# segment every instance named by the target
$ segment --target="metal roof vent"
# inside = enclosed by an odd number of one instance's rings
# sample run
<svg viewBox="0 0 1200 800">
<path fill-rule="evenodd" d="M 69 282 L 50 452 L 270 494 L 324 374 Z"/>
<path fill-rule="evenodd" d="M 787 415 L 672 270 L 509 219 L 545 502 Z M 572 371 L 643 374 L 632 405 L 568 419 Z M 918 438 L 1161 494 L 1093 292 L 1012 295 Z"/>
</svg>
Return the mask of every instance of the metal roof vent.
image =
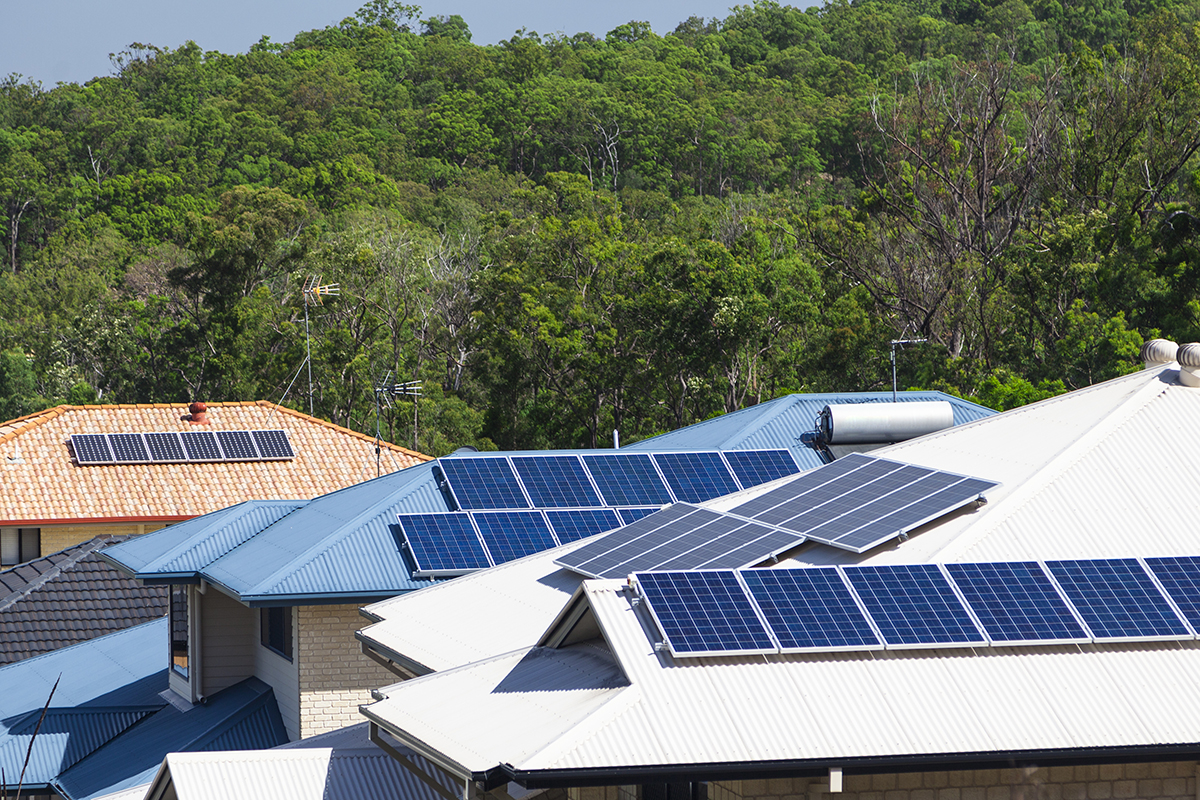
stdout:
<svg viewBox="0 0 1200 800">
<path fill-rule="evenodd" d="M 1146 369 L 1156 368 L 1175 361 L 1177 352 L 1180 348 L 1179 344 L 1163 339 L 1153 339 L 1144 343 L 1139 353 Z"/>
<path fill-rule="evenodd" d="M 1200 343 L 1188 343 L 1179 346 L 1176 357 L 1180 367 L 1179 379 L 1183 385 L 1191 387 L 1200 387 Z"/>
</svg>

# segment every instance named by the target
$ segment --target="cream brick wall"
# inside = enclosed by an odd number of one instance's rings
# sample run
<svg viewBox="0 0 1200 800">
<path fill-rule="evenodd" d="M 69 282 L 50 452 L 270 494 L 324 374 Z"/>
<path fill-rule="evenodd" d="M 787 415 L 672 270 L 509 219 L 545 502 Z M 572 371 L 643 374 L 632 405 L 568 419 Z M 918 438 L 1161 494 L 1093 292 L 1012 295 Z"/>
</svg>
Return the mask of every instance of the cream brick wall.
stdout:
<svg viewBox="0 0 1200 800">
<path fill-rule="evenodd" d="M 1177 798 L 1197 799 L 1197 761 L 1113 764 L 1067 767 L 943 771 L 844 776 L 842 794 L 827 793 L 827 778 L 784 778 L 711 783 L 709 787 L 709 800 L 775 800 L 779 798 L 803 798 L 807 800 L 1132 800 L 1173 800 Z M 570 800 L 594 800 L 575 797 Z M 606 797 L 595 800 L 617 800 Z"/>
<path fill-rule="evenodd" d="M 81 543 L 102 535 L 138 535 L 165 528 L 167 523 L 153 522 L 151 523 L 108 523 L 41 526 L 40 542 L 42 555 L 47 555 Z"/>
<path fill-rule="evenodd" d="M 332 605 L 328 606 L 305 606 L 297 608 L 298 617 L 296 650 L 300 685 L 300 737 L 305 738 L 360 722 L 364 719 L 358 712 L 358 706 L 370 702 L 370 690 L 399 681 L 399 677 L 361 653 L 360 643 L 354 638 L 354 632 L 370 623 L 359 615 L 357 605 Z"/>
</svg>

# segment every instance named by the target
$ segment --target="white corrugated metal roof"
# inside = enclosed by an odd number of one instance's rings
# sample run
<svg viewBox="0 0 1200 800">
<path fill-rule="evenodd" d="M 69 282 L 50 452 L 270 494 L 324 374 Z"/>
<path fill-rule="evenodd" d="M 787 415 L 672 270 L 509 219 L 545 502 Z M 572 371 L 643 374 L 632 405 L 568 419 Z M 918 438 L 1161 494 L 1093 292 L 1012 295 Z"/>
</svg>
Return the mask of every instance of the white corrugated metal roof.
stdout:
<svg viewBox="0 0 1200 800">
<path fill-rule="evenodd" d="M 1200 642 L 792 655 L 677 660 L 653 648 L 658 632 L 617 581 L 588 581 L 582 592 L 630 686 L 589 691 L 497 692 L 526 651 L 390 688 L 387 700 L 370 708 L 372 716 L 433 752 L 453 752 L 462 766 L 477 773 L 507 762 L 521 772 L 795 760 L 865 759 L 1189 745 L 1200 741 L 1200 696 L 1193 689 L 1200 677 Z M 862 555 L 806 544 L 788 564 L 855 562 L 883 563 L 1145 555 L 1200 554 L 1189 494 L 1200 481 L 1200 390 L 1180 386 L 1174 365 L 1133 375 L 879 451 L 885 457 L 999 481 L 986 506 L 932 523 L 907 539 Z M 492 584 L 485 573 L 442 586 L 457 615 L 501 592 L 509 598 L 531 587 Z M 553 553 L 526 560 L 520 572 L 532 584 L 552 573 Z M 563 602 L 554 608 L 529 606 L 522 611 L 521 633 L 551 621 Z M 571 672 L 562 651 L 548 651 L 540 665 Z M 437 626 L 447 619 L 445 608 L 431 608 Z M 510 646 L 531 645 L 514 635 Z M 452 724 L 468 716 L 479 724 Z M 535 589 L 547 604 L 554 597 Z"/>
<path fill-rule="evenodd" d="M 150 791 L 155 796 L 165 780 L 172 785 L 178 800 L 272 800 L 323 800 L 330 759 L 333 751 L 330 747 L 298 750 L 231 751 L 168 754 Z"/>
</svg>

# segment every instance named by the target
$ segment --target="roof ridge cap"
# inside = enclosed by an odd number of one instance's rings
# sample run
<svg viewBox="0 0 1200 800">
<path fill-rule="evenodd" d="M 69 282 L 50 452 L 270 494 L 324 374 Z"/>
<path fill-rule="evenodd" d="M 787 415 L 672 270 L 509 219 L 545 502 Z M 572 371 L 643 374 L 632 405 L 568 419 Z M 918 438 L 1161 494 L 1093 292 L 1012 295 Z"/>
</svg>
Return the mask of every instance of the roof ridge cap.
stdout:
<svg viewBox="0 0 1200 800">
<path fill-rule="evenodd" d="M 20 423 L 18 427 L 12 431 L 0 437 L 0 444 L 5 443 L 18 436 L 22 435 L 33 428 L 43 425 L 60 416 L 67 411 L 74 410 L 76 406 L 59 405 L 0 423 L 0 428 Z"/>
<path fill-rule="evenodd" d="M 992 532 L 1033 496 L 1044 490 L 1050 481 L 1062 475 L 1099 441 L 1166 392 L 1167 385 L 1155 379 L 1138 388 L 1108 412 L 1093 426 L 1053 455 L 1009 494 L 982 510 L 981 524 L 969 526 L 963 533 L 930 554 L 929 562 L 943 563 L 952 561 L 975 545 Z M 1106 381 L 1094 386 L 1102 386 L 1111 382 Z M 1119 376 L 1118 380 L 1129 376 Z"/>
<path fill-rule="evenodd" d="M 40 573 L 23 587 L 0 599 L 0 611 L 4 611 L 25 598 L 34 591 L 43 588 L 47 582 L 61 575 L 63 571 L 78 564 L 82 559 L 96 551 L 102 543 L 100 540 L 105 537 L 98 537 L 39 558 L 20 566 L 24 566 L 40 561 L 44 561 L 67 550 L 78 549 L 77 552 L 52 565 L 44 572 Z"/>
</svg>

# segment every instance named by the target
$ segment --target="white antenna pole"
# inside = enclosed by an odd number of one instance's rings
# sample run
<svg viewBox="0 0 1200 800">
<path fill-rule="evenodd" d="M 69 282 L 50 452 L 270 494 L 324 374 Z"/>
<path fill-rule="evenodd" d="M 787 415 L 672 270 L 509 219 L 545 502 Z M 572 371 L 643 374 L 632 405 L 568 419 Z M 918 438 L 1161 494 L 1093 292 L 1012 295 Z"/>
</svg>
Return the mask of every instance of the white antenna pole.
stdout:
<svg viewBox="0 0 1200 800">
<path fill-rule="evenodd" d="M 890 356 L 892 372 L 892 385 L 893 403 L 897 403 L 897 382 L 896 351 L 897 345 L 924 343 L 929 340 L 925 338 L 920 339 L 912 339 L 890 340 Z"/>
</svg>

